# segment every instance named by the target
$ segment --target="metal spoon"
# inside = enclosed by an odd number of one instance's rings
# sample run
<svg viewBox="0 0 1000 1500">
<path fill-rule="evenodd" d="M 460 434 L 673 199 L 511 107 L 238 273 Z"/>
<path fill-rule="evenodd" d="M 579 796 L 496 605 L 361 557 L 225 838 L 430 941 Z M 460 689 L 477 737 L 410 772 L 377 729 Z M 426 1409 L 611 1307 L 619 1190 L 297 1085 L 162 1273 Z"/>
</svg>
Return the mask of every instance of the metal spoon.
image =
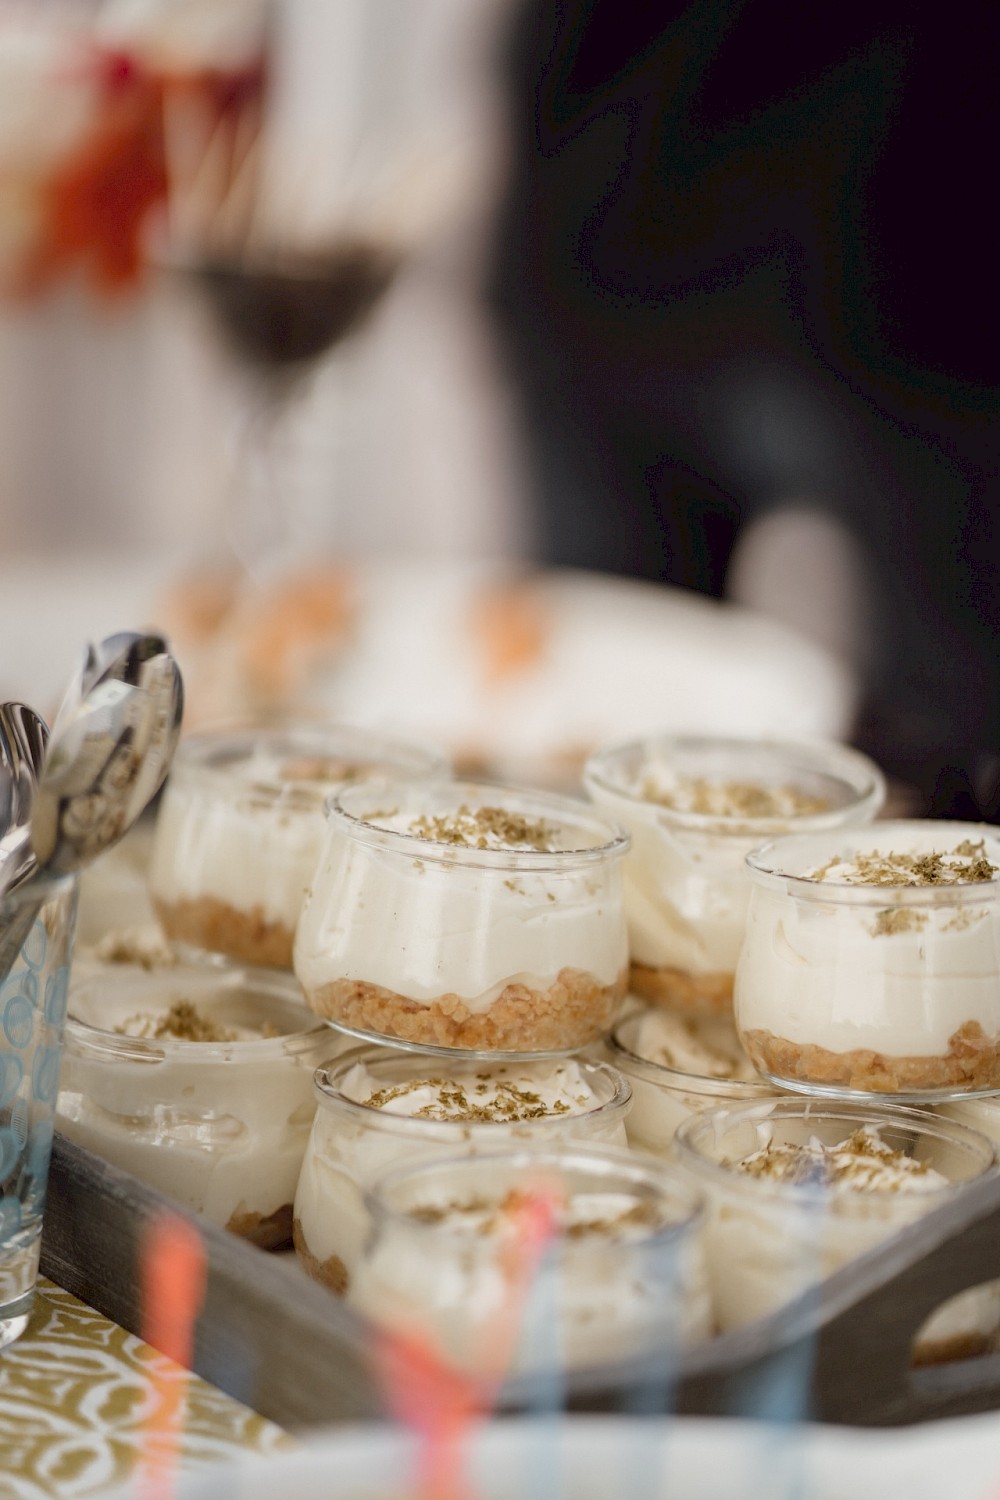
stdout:
<svg viewBox="0 0 1000 1500">
<path fill-rule="evenodd" d="M 75 703 L 68 693 L 55 722 L 31 815 L 30 839 L 39 866 L 55 873 L 78 869 L 115 842 L 129 829 L 162 784 L 179 737 L 184 693 L 179 670 L 161 636 L 121 634 L 102 643 L 81 674 L 81 695 Z"/>
<path fill-rule="evenodd" d="M 126 681 L 106 671 L 93 676 L 75 707 L 65 699 L 52 734 L 31 810 L 29 836 L 34 861 L 30 874 L 17 880 L 21 889 L 42 875 L 77 872 L 121 839 L 140 815 L 165 779 L 179 735 L 183 708 L 183 690 L 179 668 L 159 637 L 133 637 L 121 661 L 136 680 Z M 0 939 L 0 984 L 6 978 L 45 898 L 41 897 L 26 900 Z M 164 649 L 150 653 L 137 641 L 154 641 Z"/>
<path fill-rule="evenodd" d="M 29 829 L 31 811 L 49 736 L 48 728 L 43 719 L 28 706 L 17 702 L 0 703 L 0 827 L 3 831 L 0 841 L 0 888 L 8 888 L 25 875 L 32 862 Z"/>
</svg>

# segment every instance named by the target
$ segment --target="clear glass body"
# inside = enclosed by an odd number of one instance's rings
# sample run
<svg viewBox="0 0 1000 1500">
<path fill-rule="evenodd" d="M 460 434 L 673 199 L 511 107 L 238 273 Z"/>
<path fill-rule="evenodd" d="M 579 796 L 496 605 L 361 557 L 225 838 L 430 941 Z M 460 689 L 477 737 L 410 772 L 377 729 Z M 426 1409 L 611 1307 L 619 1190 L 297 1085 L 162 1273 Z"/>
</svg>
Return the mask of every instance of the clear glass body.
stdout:
<svg viewBox="0 0 1000 1500">
<path fill-rule="evenodd" d="M 872 761 L 855 751 L 835 744 L 687 736 L 654 737 L 604 749 L 587 761 L 583 780 L 591 801 L 630 830 L 632 845 L 623 870 L 634 991 L 653 1002 L 710 1014 L 731 1013 L 732 976 L 744 934 L 749 891 L 744 857 L 758 843 L 792 830 L 840 828 L 870 822 L 884 800 L 884 779 Z"/>
<path fill-rule="evenodd" d="M 286 727 L 207 732 L 186 738 L 177 754 L 158 812 L 149 872 L 150 892 L 165 932 L 173 940 L 247 963 L 290 969 L 295 926 L 324 839 L 323 803 L 332 790 L 351 781 L 389 774 L 398 777 L 446 774 L 446 762 L 433 752 L 348 726 L 308 724 Z"/>
<path fill-rule="evenodd" d="M 511 1153 L 419 1163 L 391 1172 L 368 1195 L 374 1226 L 349 1300 L 390 1333 L 423 1338 L 451 1365 L 493 1380 L 512 1373 L 590 1366 L 655 1352 L 662 1360 L 708 1332 L 706 1285 L 699 1233 L 702 1199 L 680 1176 L 622 1152 L 572 1150 L 559 1155 Z"/>
<path fill-rule="evenodd" d="M 36 1279 L 64 1031 L 77 899 L 76 879 L 72 876 L 31 882 L 0 900 L 0 932 L 25 919 L 23 914 L 41 900 L 28 934 L 0 990 L 0 1349 L 18 1337 L 28 1322 Z"/>
<path fill-rule="evenodd" d="M 398 782 L 347 788 L 327 803 L 327 836 L 296 935 L 294 968 L 311 1005 L 334 1024 L 359 1035 L 432 1049 L 511 1055 L 578 1049 L 608 1031 L 625 990 L 627 947 L 621 888 L 621 862 L 628 836 L 580 802 L 478 782 Z M 440 832 L 471 811 L 500 828 L 523 828 L 548 847 L 495 847 L 486 834 L 487 848 L 443 841 Z"/>
<path fill-rule="evenodd" d="M 848 884 L 840 872 L 876 855 L 923 860 L 945 851 L 982 846 L 986 859 L 1000 872 L 1000 836 L 989 826 L 939 821 L 883 822 L 869 829 L 781 839 L 756 850 L 747 860 L 752 886 L 746 938 L 736 976 L 735 1015 L 742 1042 L 759 1071 L 789 1088 L 847 1097 L 894 1096 L 905 1101 L 929 1101 L 1000 1090 L 1000 877 L 943 885 Z"/>
<path fill-rule="evenodd" d="M 58 1114 L 58 1128 L 68 1137 L 184 1205 L 265 1248 L 277 1248 L 290 1242 L 292 1202 L 315 1108 L 312 1084 L 314 1069 L 333 1051 L 333 1034 L 304 1007 L 291 979 L 258 971 L 223 970 L 208 962 L 149 971 L 130 966 L 89 967 L 85 978 L 72 986 Z M 129 1035 L 115 1028 L 155 1030 L 155 1022 L 180 1001 L 188 1003 L 201 1021 L 234 1039 L 195 1040 L 175 1035 Z"/>
<path fill-rule="evenodd" d="M 788 1098 L 761 1104 L 720 1109 L 692 1116 L 678 1129 L 675 1139 L 676 1159 L 704 1191 L 708 1202 L 706 1243 L 715 1321 L 722 1332 L 763 1317 L 922 1215 L 946 1203 L 960 1185 L 996 1168 L 993 1145 L 981 1134 L 922 1111 L 890 1106 L 873 1108 Z M 851 1186 L 845 1181 L 828 1185 L 807 1170 L 796 1182 L 743 1172 L 736 1164 L 758 1152 L 818 1142 L 827 1147 L 839 1146 L 861 1129 L 875 1130 L 883 1146 L 932 1167 L 945 1181 L 906 1186 L 906 1177 L 886 1179 L 882 1189 Z"/>
<path fill-rule="evenodd" d="M 656 1060 L 663 1055 L 657 1044 L 659 1024 L 667 1012 L 657 1008 L 632 1012 L 617 1023 L 604 1045 L 606 1059 L 626 1077 L 632 1088 L 632 1105 L 626 1127 L 630 1146 L 664 1157 L 672 1157 L 674 1132 L 693 1113 L 777 1096 L 774 1086 L 756 1076 L 740 1046 L 732 1023 L 722 1018 L 685 1018 L 692 1032 L 692 1055 L 688 1068 Z M 714 1060 L 731 1071 L 730 1076 L 714 1076 L 710 1071 L 700 1071 L 697 1054 L 703 1048 L 707 1056 L 701 1067 L 709 1068 Z"/>
<path fill-rule="evenodd" d="M 478 1155 L 500 1149 L 564 1150 L 574 1143 L 625 1146 L 625 1122 L 632 1098 L 628 1083 L 608 1064 L 559 1059 L 510 1064 L 455 1060 L 452 1067 L 411 1052 L 360 1046 L 315 1072 L 317 1109 L 295 1197 L 295 1244 L 310 1275 L 341 1292 L 353 1279 L 371 1222 L 363 1191 L 381 1173 L 398 1163 L 465 1154 Z M 514 1122 L 444 1120 L 398 1113 L 360 1103 L 354 1095 L 376 1088 L 392 1091 L 429 1079 L 459 1081 L 472 1093 L 482 1077 L 507 1076 L 539 1096 L 564 1097 L 567 1073 L 580 1100 L 564 1112 L 552 1112 Z"/>
</svg>

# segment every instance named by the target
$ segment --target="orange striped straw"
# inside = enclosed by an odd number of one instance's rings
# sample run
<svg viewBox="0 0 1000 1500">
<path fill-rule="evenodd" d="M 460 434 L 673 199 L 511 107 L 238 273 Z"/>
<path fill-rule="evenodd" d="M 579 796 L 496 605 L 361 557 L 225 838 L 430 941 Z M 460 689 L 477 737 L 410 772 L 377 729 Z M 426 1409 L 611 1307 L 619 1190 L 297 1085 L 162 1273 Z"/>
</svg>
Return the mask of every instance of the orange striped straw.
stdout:
<svg viewBox="0 0 1000 1500">
<path fill-rule="evenodd" d="M 463 1470 L 462 1453 L 472 1426 L 495 1406 L 502 1383 L 512 1361 L 522 1319 L 533 1282 L 556 1229 L 556 1194 L 545 1187 L 510 1194 L 504 1206 L 507 1230 L 500 1252 L 500 1263 L 509 1290 L 504 1304 L 482 1342 L 490 1352 L 488 1377 L 459 1370 L 443 1355 L 433 1337 L 421 1331 L 383 1332 L 376 1345 L 376 1358 L 392 1414 L 422 1437 L 417 1493 L 419 1500 L 474 1500 Z"/>
<path fill-rule="evenodd" d="M 190 1369 L 193 1357 L 195 1323 L 203 1301 L 206 1281 L 206 1255 L 200 1234 L 189 1221 L 176 1214 L 161 1211 L 148 1224 L 143 1241 L 140 1270 L 143 1298 L 143 1335 L 146 1342 L 168 1358 L 150 1360 L 151 1405 L 144 1436 L 144 1500 L 170 1500 L 182 1437 Z"/>
</svg>

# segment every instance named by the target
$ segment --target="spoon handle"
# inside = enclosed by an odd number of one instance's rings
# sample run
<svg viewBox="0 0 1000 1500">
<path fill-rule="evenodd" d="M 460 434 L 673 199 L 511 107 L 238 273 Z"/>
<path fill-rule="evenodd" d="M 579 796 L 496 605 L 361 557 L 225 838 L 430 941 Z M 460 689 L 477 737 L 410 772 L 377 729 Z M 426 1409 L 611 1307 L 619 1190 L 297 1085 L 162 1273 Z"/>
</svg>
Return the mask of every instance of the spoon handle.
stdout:
<svg viewBox="0 0 1000 1500">
<path fill-rule="evenodd" d="M 37 898 L 20 903 L 10 923 L 0 935 L 0 986 L 5 982 L 16 962 L 23 946 L 44 903 L 44 896 L 40 895 Z"/>
</svg>

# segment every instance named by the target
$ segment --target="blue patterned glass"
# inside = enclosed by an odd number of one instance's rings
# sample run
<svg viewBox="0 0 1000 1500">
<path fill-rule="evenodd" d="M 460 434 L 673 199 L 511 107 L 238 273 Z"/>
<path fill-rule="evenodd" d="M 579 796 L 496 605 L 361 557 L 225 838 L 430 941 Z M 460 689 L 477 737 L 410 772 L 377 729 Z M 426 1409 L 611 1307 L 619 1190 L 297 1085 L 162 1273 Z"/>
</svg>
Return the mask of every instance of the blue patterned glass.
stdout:
<svg viewBox="0 0 1000 1500">
<path fill-rule="evenodd" d="M 0 1349 L 23 1331 L 36 1279 L 66 1009 L 76 905 L 76 880 L 70 877 L 29 886 L 0 900 L 0 931 L 16 920 L 22 904 L 44 898 L 11 971 L 0 987 Z"/>
</svg>

